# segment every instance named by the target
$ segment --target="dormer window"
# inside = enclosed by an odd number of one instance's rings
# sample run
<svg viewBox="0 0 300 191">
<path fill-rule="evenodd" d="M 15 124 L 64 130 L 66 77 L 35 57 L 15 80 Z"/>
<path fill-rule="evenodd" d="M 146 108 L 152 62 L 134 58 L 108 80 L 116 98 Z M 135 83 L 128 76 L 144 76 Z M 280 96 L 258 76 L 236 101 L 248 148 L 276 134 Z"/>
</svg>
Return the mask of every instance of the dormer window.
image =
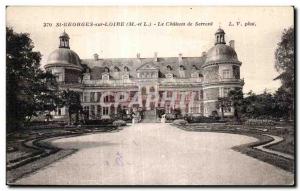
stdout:
<svg viewBox="0 0 300 191">
<path fill-rule="evenodd" d="M 172 73 L 168 73 L 165 75 L 167 79 L 172 79 L 173 78 L 173 74 Z"/>
<path fill-rule="evenodd" d="M 126 80 L 130 78 L 128 73 L 124 73 L 126 74 L 123 74 L 123 80 Z"/>
<path fill-rule="evenodd" d="M 179 74 L 180 79 L 181 78 L 185 78 L 185 67 L 182 65 L 180 65 Z"/>
<path fill-rule="evenodd" d="M 109 74 L 107 73 L 103 73 L 102 76 L 102 80 L 106 80 L 105 81 L 109 80 Z"/>
<path fill-rule="evenodd" d="M 193 71 L 191 74 L 191 77 L 194 78 L 198 78 L 199 77 L 199 73 L 197 71 Z"/>
<path fill-rule="evenodd" d="M 172 69 L 172 68 L 169 64 L 167 67 L 168 72 L 169 71 L 173 70 Z"/>
<path fill-rule="evenodd" d="M 124 68 L 124 71 L 129 72 L 130 71 L 128 67 L 126 65 Z"/>
<path fill-rule="evenodd" d="M 119 79 L 120 77 L 120 69 L 118 67 L 114 67 L 113 74 L 112 74 L 114 79 Z"/>
<path fill-rule="evenodd" d="M 121 70 L 117 67 L 114 67 L 114 72 L 119 72 Z"/>
<path fill-rule="evenodd" d="M 109 71 L 110 71 L 108 67 L 105 67 L 104 70 L 105 73 L 109 73 Z"/>
</svg>

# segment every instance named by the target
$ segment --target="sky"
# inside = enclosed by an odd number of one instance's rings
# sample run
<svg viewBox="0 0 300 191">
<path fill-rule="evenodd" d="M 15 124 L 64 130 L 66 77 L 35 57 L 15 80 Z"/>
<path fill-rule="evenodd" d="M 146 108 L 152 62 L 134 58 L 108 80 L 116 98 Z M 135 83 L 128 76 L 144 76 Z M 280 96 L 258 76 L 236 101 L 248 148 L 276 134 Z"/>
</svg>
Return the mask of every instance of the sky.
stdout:
<svg viewBox="0 0 300 191">
<path fill-rule="evenodd" d="M 40 51 L 43 56 L 41 62 L 42 66 L 46 64 L 48 55 L 54 50 L 58 48 L 58 37 L 64 30 L 70 35 L 70 47 L 83 59 L 92 58 L 94 53 L 98 53 L 100 58 L 117 58 L 136 57 L 137 52 L 143 57 L 153 57 L 155 52 L 161 57 L 176 57 L 180 52 L 185 57 L 194 56 L 201 56 L 202 52 L 206 51 L 214 45 L 214 34 L 219 27 L 224 28 L 226 41 L 235 40 L 235 48 L 238 58 L 242 62 L 241 71 L 241 78 L 245 79 L 244 92 L 252 90 L 257 93 L 261 93 L 266 89 L 273 92 L 280 86 L 280 81 L 273 80 L 278 74 L 274 67 L 275 60 L 274 53 L 284 29 L 293 26 L 294 20 L 293 7 L 203 7 L 199 6 L 163 7 L 96 7 L 31 7 L 13 6 L 6 9 L 6 25 L 12 27 L 17 32 L 28 32 L 34 43 L 36 51 Z M 122 26 L 118 27 L 100 26 L 64 26 L 57 27 L 55 23 L 64 23 L 67 22 L 91 22 L 95 23 L 114 22 L 146 22 L 152 26 Z M 192 26 L 158 26 L 158 22 L 167 24 L 167 22 L 192 23 Z M 196 22 L 212 23 L 210 26 L 195 26 Z M 245 26 L 245 23 L 251 23 L 251 26 Z"/>
</svg>

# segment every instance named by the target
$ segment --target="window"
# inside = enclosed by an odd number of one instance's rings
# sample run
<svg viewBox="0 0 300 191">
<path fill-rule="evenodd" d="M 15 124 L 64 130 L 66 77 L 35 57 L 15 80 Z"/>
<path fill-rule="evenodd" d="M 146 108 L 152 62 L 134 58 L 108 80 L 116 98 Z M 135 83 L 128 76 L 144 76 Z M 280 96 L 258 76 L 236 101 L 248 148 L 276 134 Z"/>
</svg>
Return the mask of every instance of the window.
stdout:
<svg viewBox="0 0 300 191">
<path fill-rule="evenodd" d="M 88 111 L 89 110 L 89 106 L 84 106 L 84 111 Z"/>
<path fill-rule="evenodd" d="M 185 78 L 185 68 L 182 64 L 180 67 L 179 74 L 180 78 Z"/>
<path fill-rule="evenodd" d="M 153 87 L 151 87 L 150 90 L 150 92 L 155 92 L 155 88 Z"/>
<path fill-rule="evenodd" d="M 147 92 L 146 87 L 142 87 L 141 93 L 143 94 L 141 95 L 146 95 Z"/>
<path fill-rule="evenodd" d="M 104 99 L 104 103 L 110 102 L 109 101 L 109 96 L 105 96 Z"/>
<path fill-rule="evenodd" d="M 171 113 L 171 107 L 168 105 L 166 105 L 165 108 L 165 112 L 167 113 Z"/>
<path fill-rule="evenodd" d="M 191 109 L 191 113 L 198 113 L 199 111 L 199 107 L 192 107 Z"/>
<path fill-rule="evenodd" d="M 200 98 L 202 101 L 203 97 L 203 90 L 200 90 Z"/>
<path fill-rule="evenodd" d="M 224 88 L 223 91 L 223 96 L 226 97 L 227 97 L 230 90 L 230 88 Z"/>
<path fill-rule="evenodd" d="M 84 110 L 87 114 L 88 116 L 89 114 L 89 106 L 85 106 L 84 109 Z"/>
<path fill-rule="evenodd" d="M 102 114 L 104 115 L 108 115 L 109 113 L 109 107 L 103 107 L 103 110 Z"/>
<path fill-rule="evenodd" d="M 205 106 L 204 111 L 204 113 L 207 114 L 208 112 L 207 108 Z"/>
<path fill-rule="evenodd" d="M 167 67 L 168 72 L 169 71 L 173 70 L 172 69 L 172 68 L 169 64 Z"/>
<path fill-rule="evenodd" d="M 97 100 L 95 101 L 100 102 L 101 94 L 101 92 L 97 92 L 97 99 L 96 97 Z"/>
<path fill-rule="evenodd" d="M 59 73 L 55 73 L 54 75 L 55 77 L 57 82 L 62 81 L 60 78 L 61 74 Z"/>
<path fill-rule="evenodd" d="M 99 117 L 101 114 L 101 106 L 99 105 L 97 105 L 97 116 Z"/>
<path fill-rule="evenodd" d="M 114 72 L 119 72 L 121 70 L 117 67 L 115 67 L 114 70 Z"/>
<path fill-rule="evenodd" d="M 126 74 L 123 74 L 123 79 L 126 80 L 130 78 L 128 73 L 124 73 Z"/>
<path fill-rule="evenodd" d="M 129 69 L 126 65 L 124 68 L 124 71 L 129 72 Z"/>
<path fill-rule="evenodd" d="M 194 97 L 195 101 L 199 101 L 199 96 L 200 98 L 199 93 L 199 91 L 196 91 L 194 92 L 195 98 Z"/>
<path fill-rule="evenodd" d="M 172 96 L 172 91 L 167 91 L 167 98 L 173 97 Z"/>
<path fill-rule="evenodd" d="M 120 69 L 118 67 L 114 67 L 113 74 L 112 74 L 114 79 L 119 79 L 120 77 Z"/>
<path fill-rule="evenodd" d="M 88 102 L 88 94 L 89 93 L 85 92 L 83 98 L 83 102 Z"/>
<path fill-rule="evenodd" d="M 223 70 L 223 78 L 230 78 L 230 72 L 227 68 L 226 70 Z"/>
<path fill-rule="evenodd" d="M 191 74 L 192 79 L 193 78 L 198 78 L 199 76 L 199 75 L 197 71 L 193 72 Z"/>
<path fill-rule="evenodd" d="M 230 92 L 230 88 L 224 88 L 223 91 L 223 96 L 226 97 L 227 97 L 229 92 Z"/>
<path fill-rule="evenodd" d="M 137 92 L 131 91 L 130 92 L 130 100 L 131 100 L 135 97 L 136 93 Z"/>
<path fill-rule="evenodd" d="M 107 95 L 109 96 L 105 96 L 104 99 L 104 103 L 109 103 L 114 102 L 114 96 L 112 95 Z"/>
<path fill-rule="evenodd" d="M 233 70 L 233 75 L 235 79 L 240 79 L 240 70 L 238 66 L 232 66 Z"/>
<path fill-rule="evenodd" d="M 90 102 L 95 102 L 95 92 L 90 92 Z"/>
<path fill-rule="evenodd" d="M 109 80 L 109 74 L 102 74 L 102 80 Z"/>
<path fill-rule="evenodd" d="M 91 116 L 92 118 L 95 117 L 95 106 L 93 105 L 91 105 Z"/>
<path fill-rule="evenodd" d="M 173 74 L 172 73 L 168 73 L 167 75 L 166 73 L 166 78 L 168 79 L 172 79 L 173 78 Z"/>
</svg>

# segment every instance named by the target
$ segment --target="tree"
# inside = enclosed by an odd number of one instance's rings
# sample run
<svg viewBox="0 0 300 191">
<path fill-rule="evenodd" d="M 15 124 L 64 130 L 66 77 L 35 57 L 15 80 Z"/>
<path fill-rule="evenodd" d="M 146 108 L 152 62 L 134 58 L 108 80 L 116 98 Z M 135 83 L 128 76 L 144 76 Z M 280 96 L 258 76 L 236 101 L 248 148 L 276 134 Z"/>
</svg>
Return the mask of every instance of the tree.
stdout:
<svg viewBox="0 0 300 191">
<path fill-rule="evenodd" d="M 270 93 L 266 91 L 264 91 L 264 93 L 257 95 L 251 91 L 250 91 L 244 99 L 243 104 L 242 113 L 243 113 L 245 117 L 258 118 L 287 118 L 288 110 L 288 104 L 287 104 L 289 97 L 285 97 L 286 93 L 280 87 L 275 94 Z"/>
<path fill-rule="evenodd" d="M 236 120 L 239 121 L 240 121 L 240 114 L 242 110 L 243 104 L 243 93 L 241 88 L 236 88 L 234 89 L 230 91 L 229 90 L 228 97 L 231 103 L 231 105 L 234 109 L 234 115 Z"/>
<path fill-rule="evenodd" d="M 291 112 L 290 103 L 291 103 L 294 101 L 290 99 L 294 98 L 291 96 L 293 95 L 286 95 L 288 94 L 281 86 L 276 92 L 274 95 L 274 99 L 276 104 L 275 112 L 276 117 L 286 119 L 284 120 L 291 119 Z"/>
<path fill-rule="evenodd" d="M 218 101 L 216 107 L 217 109 L 221 109 L 221 120 L 225 119 L 224 118 L 224 108 L 232 106 L 231 105 L 231 103 L 228 97 L 218 97 Z"/>
<path fill-rule="evenodd" d="M 33 51 L 34 46 L 32 41 L 27 33 L 16 33 L 10 28 L 6 28 L 6 81 L 7 87 L 6 91 L 7 125 L 8 131 L 14 130 L 23 125 L 26 120 L 30 120 L 32 116 L 35 116 L 48 110 L 52 110 L 55 108 L 55 104 L 57 100 L 56 93 L 57 87 L 53 79 L 52 74 L 42 71 L 40 68 L 41 53 Z"/>
<path fill-rule="evenodd" d="M 285 96 L 289 98 L 284 101 L 287 105 L 288 103 L 289 111 L 289 118 L 292 119 L 294 112 L 294 106 L 295 86 L 294 82 L 295 78 L 294 69 L 294 28 L 292 27 L 284 30 L 282 34 L 281 40 L 278 44 L 278 46 L 275 52 L 275 66 L 276 70 L 280 73 L 274 80 L 280 80 L 282 85 L 279 90 L 281 94 L 285 94 Z"/>
<path fill-rule="evenodd" d="M 62 94 L 62 97 L 63 101 L 62 106 L 66 106 L 68 110 L 69 119 L 69 123 L 72 124 L 72 117 L 75 113 L 75 123 L 78 123 L 79 121 L 79 114 L 82 113 L 83 115 L 83 110 L 81 104 L 80 96 L 78 92 L 73 91 L 69 90 L 64 90 Z"/>
</svg>

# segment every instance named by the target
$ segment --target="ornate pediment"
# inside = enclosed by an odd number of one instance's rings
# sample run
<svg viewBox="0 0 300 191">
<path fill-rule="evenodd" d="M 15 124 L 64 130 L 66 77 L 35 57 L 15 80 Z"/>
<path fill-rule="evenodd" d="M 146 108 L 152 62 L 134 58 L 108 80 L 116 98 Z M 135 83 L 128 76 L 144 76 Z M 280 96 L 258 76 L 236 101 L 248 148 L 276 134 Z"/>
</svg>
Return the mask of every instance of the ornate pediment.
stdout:
<svg viewBox="0 0 300 191">
<path fill-rule="evenodd" d="M 142 70 L 158 70 L 158 67 L 156 66 L 157 65 L 152 62 L 147 62 L 149 63 L 146 63 L 142 65 L 138 68 L 136 69 L 137 71 Z"/>
</svg>

